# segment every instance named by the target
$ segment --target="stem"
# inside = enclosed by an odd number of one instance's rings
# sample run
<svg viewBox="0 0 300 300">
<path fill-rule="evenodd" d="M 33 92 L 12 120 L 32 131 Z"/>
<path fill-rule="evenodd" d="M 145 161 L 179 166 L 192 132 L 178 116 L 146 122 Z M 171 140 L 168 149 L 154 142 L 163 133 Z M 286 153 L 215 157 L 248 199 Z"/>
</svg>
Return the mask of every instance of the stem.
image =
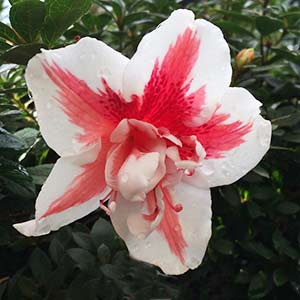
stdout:
<svg viewBox="0 0 300 300">
<path fill-rule="evenodd" d="M 264 40 L 263 35 L 261 35 L 260 40 L 260 47 L 261 61 L 261 65 L 264 65 L 265 63 L 265 57 L 264 44 Z M 267 12 L 267 8 L 269 3 L 269 0 L 265 0 L 263 1 L 262 10 L 262 16 L 265 16 Z"/>
<path fill-rule="evenodd" d="M 296 149 L 284 147 L 278 146 L 270 146 L 270 149 L 275 150 L 280 150 L 285 151 L 296 152 Z"/>
</svg>

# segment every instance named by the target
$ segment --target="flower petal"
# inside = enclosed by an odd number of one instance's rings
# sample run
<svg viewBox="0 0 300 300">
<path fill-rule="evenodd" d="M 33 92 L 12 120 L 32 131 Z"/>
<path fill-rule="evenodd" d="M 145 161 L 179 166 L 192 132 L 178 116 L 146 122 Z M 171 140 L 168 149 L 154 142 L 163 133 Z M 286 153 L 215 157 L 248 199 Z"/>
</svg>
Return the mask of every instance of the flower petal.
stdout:
<svg viewBox="0 0 300 300">
<path fill-rule="evenodd" d="M 165 159 L 166 144 L 165 140 L 161 139 L 156 128 L 150 124 L 136 120 L 131 120 L 123 119 L 110 135 L 110 140 L 114 145 L 107 158 L 107 162 L 105 170 L 106 182 L 112 188 L 119 191 L 126 199 L 134 201 L 143 201 L 147 193 L 155 187 L 164 175 L 165 171 L 164 159 Z"/>
<path fill-rule="evenodd" d="M 157 127 L 164 127 L 170 130 L 172 134 L 178 135 L 182 127 L 192 125 L 195 121 L 199 124 L 204 122 L 214 111 L 217 101 L 229 85 L 231 78 L 230 54 L 228 46 L 219 28 L 204 20 L 194 20 L 194 14 L 187 10 L 177 10 L 156 29 L 143 38 L 135 54 L 125 69 L 123 90 L 126 100 L 138 98 L 141 105 L 140 116 L 143 120 L 151 123 Z M 176 114 L 176 122 L 173 121 Z"/>
<path fill-rule="evenodd" d="M 104 170 L 105 158 L 107 150 L 105 144 L 99 153 L 99 145 L 95 145 L 92 149 L 85 153 L 77 156 L 72 156 L 64 158 L 60 158 L 57 162 L 41 190 L 36 202 L 36 212 L 35 219 L 24 223 L 15 224 L 14 227 L 23 234 L 27 236 L 36 236 L 46 234 L 52 230 L 56 230 L 63 226 L 68 224 L 88 214 L 98 208 L 101 197 L 106 191 L 106 184 L 104 178 Z"/>
<path fill-rule="evenodd" d="M 118 203 L 115 211 L 111 216 L 112 222 L 117 232 L 124 240 L 132 257 L 147 262 L 157 265 L 167 274 L 181 274 L 185 272 L 189 269 L 194 269 L 200 264 L 205 253 L 208 242 L 211 235 L 211 205 L 210 192 L 208 188 L 201 189 L 191 185 L 182 182 L 172 189 L 170 189 L 170 193 L 175 202 L 181 203 L 183 209 L 177 214 L 178 218 L 178 222 L 173 224 L 166 215 L 166 206 L 160 225 L 145 238 L 138 238 L 129 230 L 127 222 L 129 201 L 123 198 L 117 200 Z M 176 247 L 182 247 L 183 260 L 176 252 Z"/>
<path fill-rule="evenodd" d="M 211 187 L 228 184 L 236 181 L 256 166 L 270 147 L 271 133 L 271 123 L 260 116 L 260 109 L 261 103 L 254 98 L 248 91 L 242 88 L 229 88 L 222 99 L 220 108 L 218 110 L 218 114 L 227 115 L 224 127 L 211 127 L 212 134 L 207 134 L 210 132 L 203 133 L 202 140 L 199 134 L 199 138 L 206 151 L 212 155 L 203 161 L 203 166 L 196 172 L 206 176 Z M 232 126 L 234 124 L 239 126 Z"/>
<path fill-rule="evenodd" d="M 122 74 L 128 59 L 101 42 L 91 38 L 83 38 L 78 43 L 63 48 L 52 50 L 44 50 L 30 61 L 26 70 L 25 78 L 35 103 L 42 134 L 49 146 L 55 150 L 60 156 L 73 155 L 86 150 L 86 144 L 92 144 L 100 137 L 102 128 L 109 127 L 108 120 L 111 114 L 117 114 L 116 108 L 105 103 L 121 103 L 117 92 L 121 89 Z M 109 107 L 105 111 L 104 107 Z"/>
<path fill-rule="evenodd" d="M 145 198 L 147 193 L 157 184 L 160 177 L 154 182 L 153 181 L 156 177 L 157 172 L 159 167 L 160 159 L 160 153 L 156 152 L 142 153 L 137 150 L 133 150 L 127 158 L 122 166 L 119 171 L 118 176 L 118 189 L 122 196 L 132 201 L 143 201 Z"/>
</svg>

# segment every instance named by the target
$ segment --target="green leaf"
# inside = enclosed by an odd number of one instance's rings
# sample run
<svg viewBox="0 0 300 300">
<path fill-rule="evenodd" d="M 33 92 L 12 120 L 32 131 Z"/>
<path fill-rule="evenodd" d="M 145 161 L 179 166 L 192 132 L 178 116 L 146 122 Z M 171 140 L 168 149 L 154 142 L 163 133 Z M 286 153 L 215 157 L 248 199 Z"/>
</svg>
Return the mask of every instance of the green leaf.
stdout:
<svg viewBox="0 0 300 300">
<path fill-rule="evenodd" d="M 68 28 L 70 26 L 86 13 L 91 6 L 92 0 L 59 0 L 61 1 L 53 0 L 45 0 L 46 10 L 45 24 L 41 32 L 42 38 L 46 44 L 50 45 L 65 32 Z"/>
<path fill-rule="evenodd" d="M 240 205 L 241 203 L 240 197 L 238 191 L 232 186 L 226 186 L 221 189 L 221 192 L 225 200 L 232 206 L 236 207 Z"/>
<path fill-rule="evenodd" d="M 256 218 L 265 216 L 265 214 L 262 210 L 261 207 L 252 200 L 251 200 L 247 202 L 248 211 L 251 217 L 254 219 Z"/>
<path fill-rule="evenodd" d="M 77 245 L 82 248 L 90 251 L 95 249 L 95 248 L 92 242 L 90 235 L 86 233 L 82 232 L 73 232 L 73 238 Z"/>
<path fill-rule="evenodd" d="M 283 253 L 293 259 L 299 259 L 300 255 L 298 251 L 294 248 L 292 247 L 290 243 L 283 235 L 279 230 L 276 230 L 273 235 L 272 238 L 275 249 L 277 250 L 279 254 L 282 254 Z"/>
<path fill-rule="evenodd" d="M 10 12 L 10 21 L 13 28 L 17 31 L 19 35 L 23 37 L 26 42 L 32 42 L 36 40 L 41 29 L 44 21 L 45 15 L 45 7 L 44 3 L 38 0 L 25 0 L 18 2 L 11 7 Z"/>
<path fill-rule="evenodd" d="M 3 282 L 5 283 L 0 283 L 0 300 L 3 299 L 5 298 L 2 298 L 5 292 L 7 284 L 7 282 Z"/>
<path fill-rule="evenodd" d="M 17 137 L 5 131 L 0 128 L 0 149 L 7 149 L 20 150 L 25 148 L 26 146 L 23 142 L 22 140 L 21 140 Z"/>
<path fill-rule="evenodd" d="M 4 40 L 4 39 L 0 39 L 0 51 L 7 50 L 13 46 L 9 44 Z"/>
<path fill-rule="evenodd" d="M 87 250 L 78 248 L 73 248 L 68 250 L 67 251 L 67 252 L 70 256 L 77 264 L 81 270 L 87 270 L 92 266 L 95 264 L 95 257 L 88 252 Z"/>
<path fill-rule="evenodd" d="M 261 299 L 268 293 L 267 278 L 264 272 L 263 271 L 259 271 L 255 276 L 254 275 L 250 283 L 248 291 L 248 296 L 253 299 Z"/>
<path fill-rule="evenodd" d="M 253 171 L 255 173 L 261 176 L 266 178 L 270 178 L 269 174 L 268 174 L 267 170 L 266 170 L 262 167 L 260 166 L 258 166 L 254 168 Z"/>
<path fill-rule="evenodd" d="M 237 22 L 242 22 L 253 23 L 253 17 L 245 14 L 244 12 L 244 14 L 230 10 L 228 10 L 216 9 L 215 11 L 231 18 L 233 22 L 234 21 Z"/>
<path fill-rule="evenodd" d="M 283 28 L 283 23 L 281 20 L 265 16 L 260 16 L 256 18 L 256 27 L 259 32 L 263 35 L 267 35 L 279 30 L 279 29 Z"/>
<path fill-rule="evenodd" d="M 283 139 L 286 141 L 296 143 L 298 143 L 299 145 L 300 141 L 300 134 L 296 134 L 290 133 L 291 134 L 286 134 Z"/>
<path fill-rule="evenodd" d="M 223 239 L 217 239 L 219 240 L 215 240 L 212 245 L 213 245 L 213 248 L 219 252 L 226 255 L 232 255 L 234 252 L 234 245 L 231 241 Z"/>
<path fill-rule="evenodd" d="M 20 276 L 18 279 L 17 284 L 22 293 L 25 297 L 31 298 L 33 294 L 34 294 L 38 287 L 36 283 L 30 278 L 24 276 Z"/>
<path fill-rule="evenodd" d="M 111 224 L 105 220 L 101 218 L 100 217 L 94 225 L 91 231 L 91 236 L 93 240 L 96 247 L 98 247 L 103 243 L 104 243 L 109 246 L 114 238 L 115 234 Z"/>
<path fill-rule="evenodd" d="M 13 63 L 22 65 L 26 65 L 29 60 L 30 59 L 35 55 L 40 52 L 40 49 L 46 47 L 42 44 L 35 43 L 33 44 L 26 44 L 15 46 L 11 48 L 5 52 L 0 56 L 0 59 L 8 63 Z"/>
<path fill-rule="evenodd" d="M 60 242 L 60 241 L 55 238 L 53 238 L 49 247 L 49 253 L 51 257 L 52 260 L 57 264 L 58 264 L 63 256 L 64 252 L 64 247 Z"/>
<path fill-rule="evenodd" d="M 14 44 L 19 44 L 21 42 L 20 38 L 13 29 L 8 26 L 5 24 L 1 22 L 0 23 L 0 37 L 4 39 L 5 40 L 7 40 Z"/>
<path fill-rule="evenodd" d="M 287 215 L 294 214 L 300 211 L 300 206 L 297 204 L 293 202 L 289 201 L 284 201 L 280 203 L 279 203 L 276 208 L 280 213 Z"/>
<path fill-rule="evenodd" d="M 37 281 L 38 281 L 44 284 L 47 282 L 49 274 L 50 274 L 51 270 L 51 263 L 48 257 L 43 251 L 38 248 L 35 248 L 30 258 L 29 264 L 32 272 Z"/>
<path fill-rule="evenodd" d="M 29 128 L 24 128 L 16 132 L 14 135 L 18 138 L 23 141 L 23 142 L 26 146 L 28 148 L 32 146 L 36 140 L 37 136 L 39 135 L 39 131 L 38 130 L 34 128 L 31 128 L 27 127 Z"/>
<path fill-rule="evenodd" d="M 234 22 L 223 20 L 221 21 L 216 21 L 215 24 L 221 28 L 223 30 L 229 33 L 235 33 L 237 34 L 244 35 L 252 37 L 254 36 L 252 32 L 246 29 Z"/>
<path fill-rule="evenodd" d="M 283 285 L 287 282 L 288 282 L 288 276 L 285 270 L 280 268 L 276 269 L 273 273 L 273 280 L 275 284 L 275 285 L 279 287 Z"/>
<path fill-rule="evenodd" d="M 236 277 L 235 276 L 235 280 L 234 282 L 238 284 L 247 284 L 249 283 L 251 278 L 250 274 L 246 271 L 242 269 L 240 269 L 240 270 Z"/>
<path fill-rule="evenodd" d="M 40 185 L 44 184 L 44 183 L 49 175 L 54 165 L 55 164 L 42 164 L 44 165 L 39 165 L 32 167 L 27 168 L 27 170 L 30 176 L 32 177 L 34 185 L 35 184 Z"/>
<path fill-rule="evenodd" d="M 98 259 L 101 264 L 106 264 L 110 262 L 111 254 L 110 250 L 105 244 L 101 244 L 98 248 L 97 251 L 97 255 Z"/>
<path fill-rule="evenodd" d="M 241 243 L 241 244 L 245 250 L 259 255 L 263 257 L 268 260 L 274 258 L 275 254 L 271 249 L 267 248 L 264 244 L 260 242 L 251 241 L 247 241 L 243 243 Z"/>
</svg>

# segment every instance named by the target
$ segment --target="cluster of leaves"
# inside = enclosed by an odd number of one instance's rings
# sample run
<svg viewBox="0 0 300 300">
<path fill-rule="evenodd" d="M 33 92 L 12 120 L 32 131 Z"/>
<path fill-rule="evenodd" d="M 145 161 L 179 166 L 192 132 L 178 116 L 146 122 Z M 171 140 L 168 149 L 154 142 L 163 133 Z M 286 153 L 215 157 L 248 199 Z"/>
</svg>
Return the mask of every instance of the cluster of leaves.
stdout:
<svg viewBox="0 0 300 300">
<path fill-rule="evenodd" d="M 277 0 L 251 1 L 213 0 L 209 1 L 123 0 L 72 0 L 11 0 L 10 25 L 0 23 L 0 135 L 0 299 L 64 299 L 69 300 L 84 299 L 199 299 L 203 300 L 258 299 L 298 299 L 300 295 L 300 205 L 299 201 L 300 135 L 299 125 L 300 121 L 300 58 L 299 53 L 300 11 L 295 0 L 283 1 Z M 78 37 L 91 36 L 100 39 L 130 57 L 134 52 L 142 36 L 154 28 L 175 9 L 181 7 L 192 9 L 198 17 L 206 18 L 221 27 L 230 46 L 233 58 L 242 48 L 255 48 L 255 59 L 248 64 L 239 67 L 233 59 L 233 85 L 245 87 L 264 103 L 263 114 L 272 121 L 273 136 L 271 149 L 259 165 L 235 185 L 213 189 L 213 235 L 203 263 L 198 269 L 177 277 L 165 276 L 157 268 L 130 259 L 125 246 L 115 233 L 106 217 L 99 210 L 75 223 L 45 237 L 27 238 L 20 236 L 10 225 L 32 217 L 36 195 L 58 156 L 45 143 L 40 135 L 33 104 L 28 94 L 24 78 L 24 65 L 41 47 L 48 48 L 60 47 L 74 42 Z"/>
</svg>

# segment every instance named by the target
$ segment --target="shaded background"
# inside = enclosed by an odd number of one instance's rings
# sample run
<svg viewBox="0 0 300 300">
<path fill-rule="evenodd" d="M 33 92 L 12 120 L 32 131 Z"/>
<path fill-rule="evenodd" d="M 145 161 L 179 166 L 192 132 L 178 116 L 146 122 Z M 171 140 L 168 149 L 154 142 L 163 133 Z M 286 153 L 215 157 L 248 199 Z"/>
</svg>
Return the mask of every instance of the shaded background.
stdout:
<svg viewBox="0 0 300 300">
<path fill-rule="evenodd" d="M 163 299 L 184 300 L 300 299 L 300 188 L 299 182 L 300 150 L 300 113 L 299 106 L 300 84 L 299 52 L 300 20 L 299 1 L 254 1 L 214 0 L 210 1 L 122 0 L 105 1 L 95 0 L 44 0 L 10 0 L 11 9 L 8 2 L 2 3 L 0 30 L 0 154 L 0 299 L 103 300 L 132 300 Z M 213 234 L 204 261 L 200 267 L 181 276 L 166 276 L 157 268 L 130 259 L 123 242 L 117 237 L 105 215 L 99 210 L 59 231 L 39 238 L 26 238 L 18 234 L 10 225 L 33 217 L 35 198 L 42 184 L 49 173 L 58 156 L 45 143 L 40 134 L 32 101 L 29 97 L 24 79 L 24 68 L 29 58 L 39 51 L 40 47 L 53 48 L 73 43 L 80 37 L 91 36 L 102 40 L 112 47 L 131 57 L 143 35 L 153 29 L 175 9 L 184 7 L 192 9 L 198 18 L 205 18 L 221 27 L 230 45 L 234 72 L 232 85 L 247 87 L 264 105 L 261 113 L 273 122 L 273 136 L 271 149 L 260 164 L 252 171 L 233 185 L 213 189 Z M 254 48 L 255 57 L 244 57 L 237 62 L 234 58 L 243 48 Z"/>
</svg>

